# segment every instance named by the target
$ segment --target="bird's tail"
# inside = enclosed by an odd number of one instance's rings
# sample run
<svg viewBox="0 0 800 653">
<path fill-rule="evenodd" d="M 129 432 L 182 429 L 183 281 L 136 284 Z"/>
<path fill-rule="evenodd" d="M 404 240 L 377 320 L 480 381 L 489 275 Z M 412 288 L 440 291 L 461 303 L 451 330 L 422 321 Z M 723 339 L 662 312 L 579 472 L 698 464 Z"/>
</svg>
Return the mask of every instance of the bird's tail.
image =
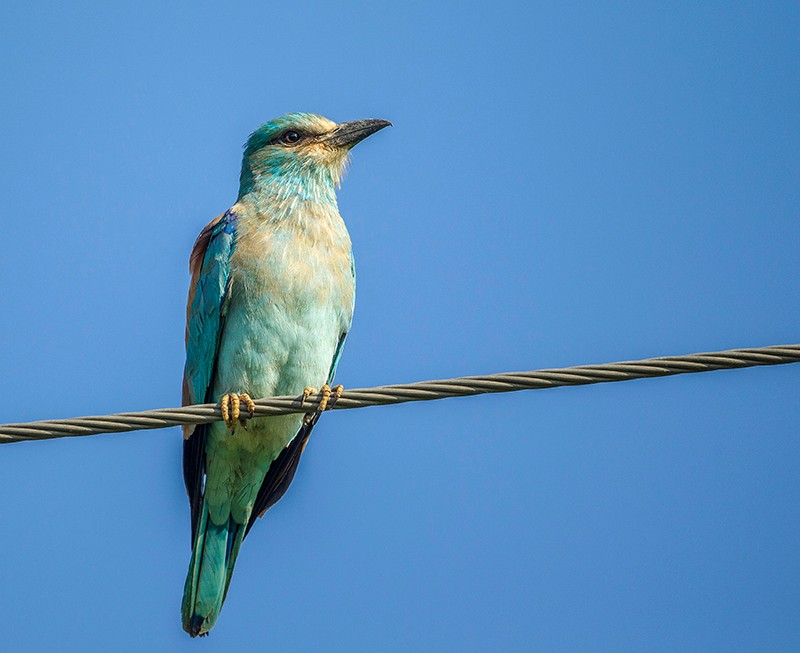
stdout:
<svg viewBox="0 0 800 653">
<path fill-rule="evenodd" d="M 193 544 L 193 551 L 185 585 L 182 606 L 182 621 L 184 630 L 193 637 L 206 635 L 214 625 L 218 617 L 227 593 L 236 559 L 245 534 L 245 526 L 234 521 L 231 516 L 224 525 L 216 525 L 209 519 L 208 508 L 204 502 Z"/>
</svg>

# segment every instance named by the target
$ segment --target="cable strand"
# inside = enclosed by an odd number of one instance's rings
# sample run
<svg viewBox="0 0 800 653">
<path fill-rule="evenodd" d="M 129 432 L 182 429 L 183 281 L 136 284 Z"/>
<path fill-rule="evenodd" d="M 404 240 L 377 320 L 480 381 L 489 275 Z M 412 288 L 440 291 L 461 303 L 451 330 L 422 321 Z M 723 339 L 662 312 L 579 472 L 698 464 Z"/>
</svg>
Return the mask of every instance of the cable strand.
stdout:
<svg viewBox="0 0 800 653">
<path fill-rule="evenodd" d="M 785 364 L 800 362 L 800 343 L 676 356 L 670 356 L 613 363 L 463 377 L 347 390 L 331 407 L 335 410 L 341 410 L 484 394 L 623 381 L 748 367 Z M 221 412 L 217 404 L 202 404 L 190 406 L 65 419 L 60 419 L 0 425 L 0 444 L 7 443 L 162 428 L 186 424 L 206 423 L 221 420 Z M 255 417 L 261 417 L 313 411 L 318 407 L 319 397 L 310 397 L 301 404 L 300 397 L 271 397 L 256 400 Z"/>
</svg>

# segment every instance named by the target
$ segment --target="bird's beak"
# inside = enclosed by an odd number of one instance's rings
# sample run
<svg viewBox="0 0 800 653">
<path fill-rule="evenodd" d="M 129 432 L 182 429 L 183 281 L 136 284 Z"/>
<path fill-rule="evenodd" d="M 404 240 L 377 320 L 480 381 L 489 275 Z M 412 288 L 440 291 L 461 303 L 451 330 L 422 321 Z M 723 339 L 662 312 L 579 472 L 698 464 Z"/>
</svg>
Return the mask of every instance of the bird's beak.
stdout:
<svg viewBox="0 0 800 653">
<path fill-rule="evenodd" d="M 389 121 L 378 119 L 366 119 L 342 123 L 324 136 L 322 140 L 328 145 L 332 147 L 340 147 L 349 149 L 372 134 L 388 126 L 393 124 Z"/>
</svg>

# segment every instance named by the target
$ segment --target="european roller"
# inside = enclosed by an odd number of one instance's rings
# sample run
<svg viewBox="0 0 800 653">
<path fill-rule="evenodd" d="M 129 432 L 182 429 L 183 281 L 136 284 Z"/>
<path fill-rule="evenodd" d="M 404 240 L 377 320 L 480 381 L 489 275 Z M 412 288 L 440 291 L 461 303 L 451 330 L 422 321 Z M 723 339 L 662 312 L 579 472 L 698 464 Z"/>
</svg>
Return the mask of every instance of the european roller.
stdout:
<svg viewBox="0 0 800 653">
<path fill-rule="evenodd" d="M 321 411 L 341 393 L 341 386 L 330 388 L 352 320 L 355 292 L 355 274 L 349 234 L 338 211 L 336 194 L 351 147 L 391 123 L 373 118 L 338 124 L 315 114 L 295 113 L 272 120 L 254 131 L 245 145 L 237 203 L 202 229 L 190 257 L 191 284 L 188 296 L 183 404 L 220 402 L 224 422 L 184 427 L 183 472 L 191 510 L 192 554 L 182 601 L 182 626 L 192 637 L 207 634 L 216 622 L 225 599 L 240 546 L 255 520 L 283 496 L 294 475 L 301 455 L 320 413 L 253 418 L 253 397 L 320 394 Z"/>
</svg>

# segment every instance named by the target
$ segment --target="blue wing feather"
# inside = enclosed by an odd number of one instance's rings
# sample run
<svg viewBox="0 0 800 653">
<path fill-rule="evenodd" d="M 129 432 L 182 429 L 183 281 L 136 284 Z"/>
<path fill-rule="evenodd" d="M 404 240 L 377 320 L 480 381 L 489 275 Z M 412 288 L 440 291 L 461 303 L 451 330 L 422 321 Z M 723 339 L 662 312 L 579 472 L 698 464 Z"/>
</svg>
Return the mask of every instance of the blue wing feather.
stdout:
<svg viewBox="0 0 800 653">
<path fill-rule="evenodd" d="M 327 380 L 329 385 L 333 382 L 338 365 L 344 348 L 344 344 L 347 336 L 347 332 L 341 334 L 334 355 Z"/>
<path fill-rule="evenodd" d="M 183 386 L 183 405 L 214 401 L 209 395 L 213 380 L 217 356 L 229 294 L 230 270 L 230 259 L 235 247 L 236 237 L 236 215 L 229 211 L 207 225 L 197 239 L 190 260 L 192 278 L 187 305 L 186 348 L 187 352 Z M 193 543 L 202 503 L 203 481 L 205 470 L 205 443 L 208 425 L 184 425 L 183 464 L 184 481 L 190 502 Z"/>
<path fill-rule="evenodd" d="M 236 215 L 229 211 L 207 227 L 211 231 L 204 237 L 202 233 L 196 246 L 202 246 L 201 239 L 207 240 L 201 266 L 197 272 L 187 314 L 186 355 L 185 377 L 190 403 L 201 403 L 213 400 L 209 396 L 228 298 L 228 289 L 230 273 L 230 259 L 235 247 L 236 235 Z"/>
<path fill-rule="evenodd" d="M 327 382 L 329 385 L 333 383 L 337 367 L 341 357 L 348 332 L 344 331 L 340 336 L 335 350 L 328 377 Z M 350 263 L 351 273 L 353 277 L 354 287 L 353 298 L 355 298 L 355 291 L 356 275 L 354 259 L 351 250 L 350 255 Z"/>
</svg>

